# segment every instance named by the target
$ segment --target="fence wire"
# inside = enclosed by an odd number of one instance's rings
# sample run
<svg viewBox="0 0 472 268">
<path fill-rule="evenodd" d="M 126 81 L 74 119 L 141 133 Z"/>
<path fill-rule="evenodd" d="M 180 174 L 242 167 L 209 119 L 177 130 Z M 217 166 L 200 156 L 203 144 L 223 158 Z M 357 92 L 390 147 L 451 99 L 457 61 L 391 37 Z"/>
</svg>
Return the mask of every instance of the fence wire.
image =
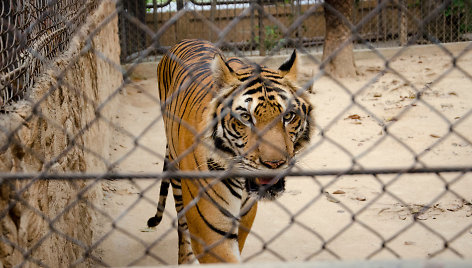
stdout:
<svg viewBox="0 0 472 268">
<path fill-rule="evenodd" d="M 87 16 L 97 6 L 97 1 L 16 1 L 11 0 L 2 2 L 0 10 L 2 28 L 0 29 L 1 42 L 0 55 L 1 59 L 0 72 L 0 111 L 4 111 L 7 103 L 24 98 L 25 91 L 33 85 L 36 77 L 44 68 L 48 61 L 63 52 L 77 28 L 82 24 Z"/>
<path fill-rule="evenodd" d="M 241 211 L 234 215 L 209 197 L 214 184 L 234 179 L 287 178 L 285 193 L 275 201 L 259 202 L 258 214 L 241 255 L 241 262 L 307 261 L 375 259 L 431 259 L 448 260 L 472 258 L 472 55 L 472 1 L 411 1 L 407 0 L 359 1 L 216 1 L 152 1 L 3 1 L 1 5 L 0 130 L 0 266 L 107 266 L 168 265 L 177 263 L 180 234 L 185 213 L 202 200 L 233 217 L 232 228 L 239 227 Z M 160 113 L 166 107 L 159 101 L 155 66 L 149 60 L 162 58 L 175 43 L 188 38 L 206 39 L 219 47 L 226 54 L 278 68 L 296 47 L 299 59 L 298 82 L 314 108 L 313 138 L 288 169 L 192 171 L 163 170 L 166 152 L 164 120 L 180 120 Z M 159 187 L 166 179 L 179 179 L 197 183 L 210 178 L 210 186 L 204 187 L 181 213 L 175 212 L 170 195 L 161 223 L 155 228 L 146 228 L 146 222 L 162 204 L 158 204 Z M 320 53 L 328 47 L 325 19 L 328 13 L 348 29 L 347 38 L 340 41 L 328 56 Z M 355 75 L 340 78 L 329 64 L 345 52 L 357 50 L 354 62 Z M 90 27 L 76 54 L 63 65 L 55 63 L 71 45 L 70 41 L 84 25 Z M 203 253 L 225 260 L 214 251 L 227 237 L 208 245 L 194 232 L 191 239 L 202 248 Z M 270 128 L 255 132 L 258 137 L 257 143 L 275 146 L 264 135 Z M 195 142 L 213 149 L 194 128 Z M 46 90 L 38 97 L 38 84 L 45 82 Z M 19 100 L 27 100 L 29 109 L 18 105 Z M 58 247 L 65 248 L 61 255 L 55 255 Z M 121 49 L 109 49 L 114 41 Z M 51 81 L 47 81 L 46 72 L 53 73 Z M 111 3 L 113 9 L 99 8 Z"/>
<path fill-rule="evenodd" d="M 232 51 L 231 47 L 236 47 L 247 55 L 263 55 L 277 46 L 288 47 L 302 46 L 317 51 L 322 50 L 324 37 L 324 15 L 322 7 L 323 1 L 315 0 L 291 1 L 261 1 L 257 3 L 263 6 L 263 11 L 257 8 L 249 9 L 247 16 L 238 17 L 244 9 L 251 5 L 252 1 L 179 1 L 123 1 L 124 12 L 120 21 L 122 51 L 121 56 L 122 61 L 131 62 L 147 47 L 154 47 L 152 55 L 158 55 L 183 38 L 195 38 L 213 41 L 219 40 L 218 32 L 209 30 L 204 26 L 210 23 L 223 30 L 231 21 L 238 21 L 238 26 L 227 33 L 222 49 Z M 413 36 L 424 29 L 434 40 L 420 36 L 414 42 L 418 44 L 428 44 L 442 42 L 470 41 L 471 14 L 467 1 L 453 1 L 433 18 L 423 25 L 418 20 L 425 18 L 435 9 L 441 6 L 445 1 L 422 1 L 403 0 L 399 1 L 354 1 L 351 22 L 361 26 L 356 30 L 359 37 L 354 40 L 358 48 L 368 48 L 366 41 L 376 48 L 406 45 Z M 127 20 L 125 14 L 129 14 L 153 31 L 157 31 L 164 26 L 169 19 L 182 9 L 190 10 L 155 41 L 132 21 Z M 282 29 L 291 25 L 296 25 L 289 35 L 285 35 Z M 367 22 L 360 23 L 369 13 L 371 17 Z M 133 31 L 128 31 L 126 27 L 135 27 Z M 303 16 L 302 20 L 295 23 L 296 19 Z M 134 34 L 133 39 L 125 35 Z M 273 18 L 279 22 L 274 24 Z"/>
</svg>

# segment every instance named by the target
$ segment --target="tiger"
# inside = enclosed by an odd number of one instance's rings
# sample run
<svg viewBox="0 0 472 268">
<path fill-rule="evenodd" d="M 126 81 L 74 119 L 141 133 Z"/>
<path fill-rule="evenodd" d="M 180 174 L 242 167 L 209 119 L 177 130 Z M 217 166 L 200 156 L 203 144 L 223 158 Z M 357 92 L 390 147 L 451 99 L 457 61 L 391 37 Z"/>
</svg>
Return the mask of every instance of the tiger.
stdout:
<svg viewBox="0 0 472 268">
<path fill-rule="evenodd" d="M 226 59 L 221 50 L 208 41 L 191 39 L 182 41 L 170 49 L 161 59 L 157 68 L 159 95 L 167 142 L 163 171 L 232 171 L 237 172 L 274 171 L 287 172 L 293 165 L 294 156 L 309 143 L 314 122 L 312 112 L 313 108 L 306 93 L 296 82 L 297 72 L 297 53 L 295 49 L 291 55 L 277 70 L 234 57 Z M 161 183 L 157 211 L 147 222 L 148 227 L 153 228 L 161 222 L 170 184 L 172 188 L 178 219 L 178 242 L 179 246 L 178 263 L 212 263 L 221 262 L 234 263 L 241 262 L 241 253 L 256 216 L 257 204 L 260 200 L 272 200 L 280 196 L 285 189 L 285 177 L 255 177 L 247 176 L 221 179 L 203 178 L 183 179 L 177 178 L 163 179 Z"/>
</svg>

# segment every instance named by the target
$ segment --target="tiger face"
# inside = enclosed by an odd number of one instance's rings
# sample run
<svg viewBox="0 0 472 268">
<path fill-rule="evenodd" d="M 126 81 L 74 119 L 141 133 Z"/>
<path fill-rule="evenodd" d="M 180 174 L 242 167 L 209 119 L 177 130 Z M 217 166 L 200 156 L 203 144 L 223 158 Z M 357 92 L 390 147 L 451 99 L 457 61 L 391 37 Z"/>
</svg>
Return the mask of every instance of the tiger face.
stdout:
<svg viewBox="0 0 472 268">
<path fill-rule="evenodd" d="M 312 108 L 303 91 L 295 84 L 296 74 L 296 52 L 294 51 L 289 60 L 280 66 L 279 70 L 273 70 L 254 64 L 247 64 L 237 59 L 224 60 L 220 55 L 216 55 L 212 65 L 212 71 L 214 83 L 213 91 L 215 95 L 210 105 L 209 121 L 212 122 L 208 136 L 214 146 L 214 150 L 207 159 L 210 168 L 217 166 L 221 169 L 228 169 L 250 171 L 278 170 L 285 171 L 293 165 L 293 157 L 309 142 L 312 123 Z M 245 185 L 248 192 L 257 194 L 260 199 L 273 199 L 282 193 L 285 187 L 285 179 L 281 178 L 266 178 L 246 179 Z"/>
</svg>

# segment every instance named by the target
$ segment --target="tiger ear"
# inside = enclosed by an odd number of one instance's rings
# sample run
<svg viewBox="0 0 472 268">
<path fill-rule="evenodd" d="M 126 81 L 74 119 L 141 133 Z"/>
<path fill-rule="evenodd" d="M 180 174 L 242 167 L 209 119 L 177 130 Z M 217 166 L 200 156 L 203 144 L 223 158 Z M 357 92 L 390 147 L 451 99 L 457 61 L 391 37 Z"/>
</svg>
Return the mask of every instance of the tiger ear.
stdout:
<svg viewBox="0 0 472 268">
<path fill-rule="evenodd" d="M 218 53 L 219 54 L 215 54 L 214 59 L 213 59 L 211 64 L 211 68 L 213 79 L 218 88 L 231 84 L 237 81 L 238 80 L 233 70 L 226 62 L 220 54 Z"/>
<path fill-rule="evenodd" d="M 294 49 L 294 50 L 289 59 L 288 59 L 279 67 L 279 71 L 282 76 L 293 81 L 296 81 L 297 77 L 297 56 L 296 49 Z"/>
</svg>

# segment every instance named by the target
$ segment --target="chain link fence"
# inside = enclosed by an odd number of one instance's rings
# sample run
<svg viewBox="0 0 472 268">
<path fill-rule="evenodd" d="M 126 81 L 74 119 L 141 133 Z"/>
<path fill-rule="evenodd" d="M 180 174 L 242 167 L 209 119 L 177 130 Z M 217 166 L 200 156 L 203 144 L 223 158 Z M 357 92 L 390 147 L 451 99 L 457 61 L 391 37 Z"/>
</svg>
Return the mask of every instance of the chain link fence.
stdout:
<svg viewBox="0 0 472 268">
<path fill-rule="evenodd" d="M 24 98 L 25 90 L 32 87 L 38 74 L 42 72 L 48 61 L 63 52 L 69 43 L 71 37 L 84 21 L 86 17 L 97 5 L 97 1 L 56 1 L 49 3 L 45 1 L 3 1 L 1 5 L 1 27 L 0 34 L 2 38 L 0 52 L 1 57 L 0 76 L 0 111 L 4 110 L 7 103 Z"/>
<path fill-rule="evenodd" d="M 316 51 L 322 50 L 325 31 L 323 5 L 323 1 L 315 0 L 293 1 L 261 1 L 257 2 L 261 9 L 253 8 L 244 16 L 238 17 L 244 9 L 251 5 L 251 1 L 150 1 L 124 1 L 120 28 L 122 50 L 120 59 L 127 62 L 132 61 L 147 47 L 153 47 L 153 55 L 160 55 L 173 44 L 184 38 L 194 38 L 215 41 L 219 40 L 218 33 L 207 29 L 205 25 L 210 23 L 222 29 L 237 18 L 237 27 L 227 33 L 222 49 L 229 51 L 236 47 L 247 55 L 264 55 L 277 47 L 304 47 Z M 471 19 L 470 9 L 465 1 L 454 1 L 423 25 L 418 21 L 428 16 L 436 8 L 442 5 L 444 1 L 403 1 L 354 1 L 352 12 L 352 23 L 361 26 L 356 30 L 359 37 L 355 42 L 358 48 L 368 48 L 366 41 L 375 48 L 383 47 L 404 46 L 416 33 L 423 31 L 418 27 L 423 27 L 435 40 L 421 36 L 413 42 L 417 44 L 428 44 L 440 42 L 471 41 L 470 31 Z M 184 8 L 188 11 L 156 40 L 152 40 L 150 35 L 146 34 L 141 27 L 128 31 L 127 27 L 137 27 L 134 20 L 137 19 L 155 32 L 159 31 L 172 16 Z M 298 23 L 290 35 L 284 35 L 282 28 L 291 26 L 302 14 L 305 18 Z M 368 14 L 372 15 L 367 22 L 360 23 Z M 134 35 L 132 39 L 127 36 L 131 31 Z M 133 17 L 128 21 L 128 14 Z"/>
<path fill-rule="evenodd" d="M 465 259 L 464 266 L 470 265 L 472 254 L 472 89 L 472 3 L 468 1 L 352 1 L 351 23 L 330 1 L 61 1 L 52 1 L 3 1 L 1 5 L 0 44 L 1 70 L 0 145 L 0 262 L 3 267 L 24 266 L 28 267 L 170 265 L 177 263 L 178 217 L 170 197 L 161 224 L 154 229 L 145 228 L 147 219 L 155 214 L 161 181 L 168 178 L 225 180 L 234 177 L 257 178 L 263 176 L 280 176 L 280 172 L 264 171 L 251 172 L 223 171 L 193 172 L 163 171 L 166 141 L 156 76 L 157 59 L 180 39 L 199 38 L 212 41 L 229 56 L 234 56 L 278 68 L 296 47 L 299 59 L 298 81 L 314 108 L 315 125 L 312 139 L 291 169 L 284 172 L 287 178 L 285 194 L 273 201 L 261 203 L 240 260 L 247 263 L 413 259 L 448 261 Z M 325 9 L 330 11 L 350 28 L 349 39 L 340 45 L 344 48 L 353 43 L 355 76 L 340 78 L 326 70 L 327 63 L 344 49 L 338 49 L 331 55 L 322 56 L 326 27 L 324 20 Z M 212 245 L 204 245 L 210 253 Z"/>
</svg>

